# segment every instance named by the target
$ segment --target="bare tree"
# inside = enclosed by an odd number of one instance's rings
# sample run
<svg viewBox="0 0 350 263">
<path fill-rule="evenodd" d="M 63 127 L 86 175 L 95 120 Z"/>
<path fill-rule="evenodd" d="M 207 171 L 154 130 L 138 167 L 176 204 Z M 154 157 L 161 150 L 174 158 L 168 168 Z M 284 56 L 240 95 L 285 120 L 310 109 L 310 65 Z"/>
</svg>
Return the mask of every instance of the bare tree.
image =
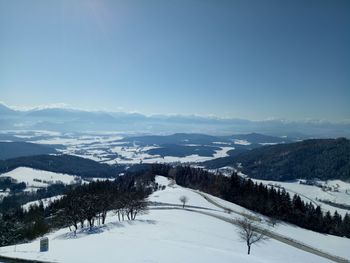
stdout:
<svg viewBox="0 0 350 263">
<path fill-rule="evenodd" d="M 248 255 L 250 254 L 251 246 L 255 243 L 261 242 L 268 239 L 269 238 L 265 236 L 265 231 L 257 226 L 256 222 L 248 218 L 243 218 L 245 219 L 237 219 L 236 221 L 238 228 L 238 233 L 241 240 L 247 244 L 248 250 Z"/>
<path fill-rule="evenodd" d="M 279 222 L 276 218 L 272 217 L 270 217 L 267 222 L 273 227 L 275 227 Z"/>
<path fill-rule="evenodd" d="M 181 196 L 179 199 L 182 204 L 183 204 L 183 207 L 184 209 L 185 205 L 188 201 L 189 200 L 187 196 Z"/>
</svg>

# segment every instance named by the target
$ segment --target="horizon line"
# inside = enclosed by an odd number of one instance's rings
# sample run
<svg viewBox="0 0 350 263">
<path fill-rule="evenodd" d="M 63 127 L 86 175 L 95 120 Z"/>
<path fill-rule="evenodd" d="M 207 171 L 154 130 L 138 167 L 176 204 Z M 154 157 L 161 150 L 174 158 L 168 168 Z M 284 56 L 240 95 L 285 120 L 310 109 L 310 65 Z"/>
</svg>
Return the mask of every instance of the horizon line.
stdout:
<svg viewBox="0 0 350 263">
<path fill-rule="evenodd" d="M 86 112 L 96 113 L 117 114 L 115 113 L 132 114 L 138 114 L 148 118 L 153 117 L 193 117 L 210 119 L 215 120 L 238 120 L 254 122 L 263 122 L 276 121 L 284 123 L 304 123 L 321 124 L 325 123 L 338 124 L 350 124 L 350 118 L 345 119 L 336 121 L 332 120 L 311 118 L 297 119 L 278 118 L 272 117 L 268 117 L 264 119 L 251 119 L 229 116 L 220 116 L 213 114 L 200 114 L 196 113 L 190 114 L 168 113 L 156 113 L 146 114 L 136 110 L 130 111 L 120 109 L 119 111 L 104 109 L 88 109 L 84 108 L 74 107 L 66 103 L 55 103 L 45 104 L 34 106 L 26 106 L 10 105 L 5 102 L 0 100 L 0 105 L 1 105 L 11 110 L 16 111 L 22 112 L 37 111 L 49 109 L 56 109 Z"/>
</svg>

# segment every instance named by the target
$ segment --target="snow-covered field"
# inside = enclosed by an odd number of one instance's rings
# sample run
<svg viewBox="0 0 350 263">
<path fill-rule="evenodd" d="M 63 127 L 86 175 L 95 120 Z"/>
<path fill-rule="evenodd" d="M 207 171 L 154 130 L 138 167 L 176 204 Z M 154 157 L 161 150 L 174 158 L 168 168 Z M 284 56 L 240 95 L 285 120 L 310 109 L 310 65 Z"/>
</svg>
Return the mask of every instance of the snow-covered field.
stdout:
<svg viewBox="0 0 350 263">
<path fill-rule="evenodd" d="M 251 143 L 246 140 L 241 140 L 235 139 L 234 142 L 235 144 L 240 145 L 250 145 Z"/>
<path fill-rule="evenodd" d="M 201 156 L 197 154 L 192 154 L 184 157 L 170 156 L 151 155 L 146 151 L 159 147 L 153 146 L 145 146 L 147 147 L 136 146 L 118 145 L 109 150 L 108 149 L 109 153 L 99 153 L 97 154 L 86 148 L 87 153 L 78 156 L 92 159 L 96 161 L 101 161 L 105 163 L 112 164 L 128 164 L 151 163 L 187 163 L 202 162 L 210 160 L 217 158 L 224 157 L 228 156 L 227 152 L 234 149 L 234 147 L 220 147 L 220 149 L 215 151 L 214 155 L 211 157 L 205 156 Z M 108 156 L 106 155 L 116 153 L 118 156 L 114 158 L 107 160 L 103 157 Z M 74 155 L 76 152 L 66 152 Z"/>
<path fill-rule="evenodd" d="M 137 217 L 137 221 L 118 222 L 116 217 L 112 213 L 108 216 L 106 225 L 97 227 L 92 231 L 85 229 L 79 231 L 76 237 L 66 228 L 49 234 L 50 248 L 48 252 L 39 252 L 39 239 L 27 244 L 17 245 L 16 252 L 14 246 L 0 248 L 0 254 L 5 256 L 61 262 L 135 262 L 167 262 L 171 263 L 186 262 L 218 262 L 222 263 L 229 262 L 242 262 L 252 263 L 279 262 L 318 263 L 331 261 L 272 239 L 252 247 L 251 255 L 246 255 L 246 245 L 239 240 L 236 226 L 210 216 L 180 209 L 155 209 L 144 215 Z M 350 258 L 350 239 L 323 235 L 285 224 L 271 230 L 312 245 L 317 248 L 343 257 Z M 148 198 L 152 201 L 165 203 L 180 204 L 179 197 L 185 194 L 189 199 L 188 205 L 206 207 L 213 213 L 229 217 L 234 217 L 234 213 L 229 214 L 224 212 L 193 191 L 176 185 L 164 177 L 157 177 L 157 182 L 162 185 L 166 185 L 166 189 L 155 192 Z M 217 198 L 214 200 L 230 207 L 234 210 L 246 211 L 245 209 Z"/>
<path fill-rule="evenodd" d="M 288 192 L 292 195 L 297 194 L 305 201 L 314 203 L 316 205 L 320 205 L 323 211 L 329 211 L 333 213 L 337 210 L 339 214 L 344 215 L 348 212 L 350 215 L 350 210 L 338 208 L 322 202 L 319 200 L 327 200 L 336 203 L 341 204 L 350 205 L 350 183 L 348 183 L 338 180 L 318 181 L 317 183 L 324 186 L 323 188 L 311 185 L 300 184 L 301 179 L 296 181 L 290 182 L 284 182 L 253 179 L 253 181 L 276 187 L 282 187 Z"/>
<path fill-rule="evenodd" d="M 152 145 L 142 146 L 126 141 L 122 141 L 123 135 L 117 132 L 116 133 L 98 134 L 73 134 L 69 133 L 65 134 L 57 133 L 53 133 L 42 131 L 25 131 L 17 133 L 13 131 L 15 137 L 25 139 L 29 142 L 56 146 L 59 152 L 90 159 L 96 161 L 111 164 L 128 164 L 149 163 L 187 163 L 202 162 L 214 159 L 216 158 L 228 156 L 227 152 L 234 149 L 234 147 L 226 142 L 216 142 L 212 145 L 188 144 L 184 144 L 181 146 L 205 146 L 210 147 L 214 146 L 219 147 L 211 157 L 192 154 L 184 157 L 172 156 L 163 156 L 150 154 L 146 151 L 160 147 L 157 145 Z M 246 141 L 237 141 L 238 144 L 250 145 L 250 143 Z"/>
<path fill-rule="evenodd" d="M 46 187 L 50 184 L 61 182 L 61 183 L 68 184 L 74 183 L 76 176 L 65 174 L 50 172 L 48 171 L 38 170 L 26 167 L 20 167 L 6 173 L 0 174 L 1 177 L 9 177 L 14 179 L 18 182 L 24 182 L 27 186 L 27 191 L 33 188 Z"/>
</svg>

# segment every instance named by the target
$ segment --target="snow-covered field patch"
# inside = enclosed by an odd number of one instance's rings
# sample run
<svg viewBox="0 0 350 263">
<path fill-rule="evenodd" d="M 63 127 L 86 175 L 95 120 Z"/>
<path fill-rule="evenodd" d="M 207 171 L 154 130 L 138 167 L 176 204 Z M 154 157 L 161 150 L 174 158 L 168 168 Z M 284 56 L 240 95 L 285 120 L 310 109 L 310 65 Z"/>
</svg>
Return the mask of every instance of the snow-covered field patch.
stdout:
<svg viewBox="0 0 350 263">
<path fill-rule="evenodd" d="M 48 171 L 38 170 L 26 167 L 20 167 L 6 173 L 0 174 L 1 177 L 9 177 L 14 179 L 18 182 L 22 182 L 26 183 L 27 187 L 46 187 L 50 184 L 57 183 L 70 184 L 74 183 L 76 176 L 66 174 L 50 172 Z"/>
<path fill-rule="evenodd" d="M 63 195 L 56 195 L 58 196 L 49 197 L 51 198 L 46 198 L 35 201 L 29 202 L 23 205 L 22 206 L 23 210 L 27 211 L 32 206 L 39 206 L 40 202 L 44 203 L 43 204 L 44 209 L 45 208 L 50 205 L 50 203 L 56 200 L 62 199 Z"/>
<path fill-rule="evenodd" d="M 236 139 L 234 140 L 234 144 L 241 145 L 250 145 L 252 144 L 248 141 L 246 140 L 242 140 Z"/>
</svg>

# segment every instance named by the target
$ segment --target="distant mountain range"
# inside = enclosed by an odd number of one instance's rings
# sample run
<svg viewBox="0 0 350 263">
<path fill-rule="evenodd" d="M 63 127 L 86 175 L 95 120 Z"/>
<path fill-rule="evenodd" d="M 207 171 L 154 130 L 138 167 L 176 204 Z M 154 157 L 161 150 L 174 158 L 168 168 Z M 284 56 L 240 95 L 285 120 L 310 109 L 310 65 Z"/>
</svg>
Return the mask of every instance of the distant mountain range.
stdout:
<svg viewBox="0 0 350 263">
<path fill-rule="evenodd" d="M 253 121 L 240 119 L 207 117 L 191 115 L 190 116 L 178 115 L 169 116 L 165 115 L 157 115 L 147 116 L 135 113 L 86 111 L 62 108 L 53 108 L 22 111 L 14 110 L 4 105 L 0 104 L 0 130 L 45 130 L 65 132 L 108 131 L 118 131 L 128 133 L 161 134 L 168 134 L 180 132 L 194 133 L 217 134 L 223 135 L 255 132 L 280 136 L 285 135 L 289 137 L 305 138 L 316 137 L 350 137 L 350 123 L 335 123 L 323 121 L 291 121 L 277 120 Z"/>
</svg>

